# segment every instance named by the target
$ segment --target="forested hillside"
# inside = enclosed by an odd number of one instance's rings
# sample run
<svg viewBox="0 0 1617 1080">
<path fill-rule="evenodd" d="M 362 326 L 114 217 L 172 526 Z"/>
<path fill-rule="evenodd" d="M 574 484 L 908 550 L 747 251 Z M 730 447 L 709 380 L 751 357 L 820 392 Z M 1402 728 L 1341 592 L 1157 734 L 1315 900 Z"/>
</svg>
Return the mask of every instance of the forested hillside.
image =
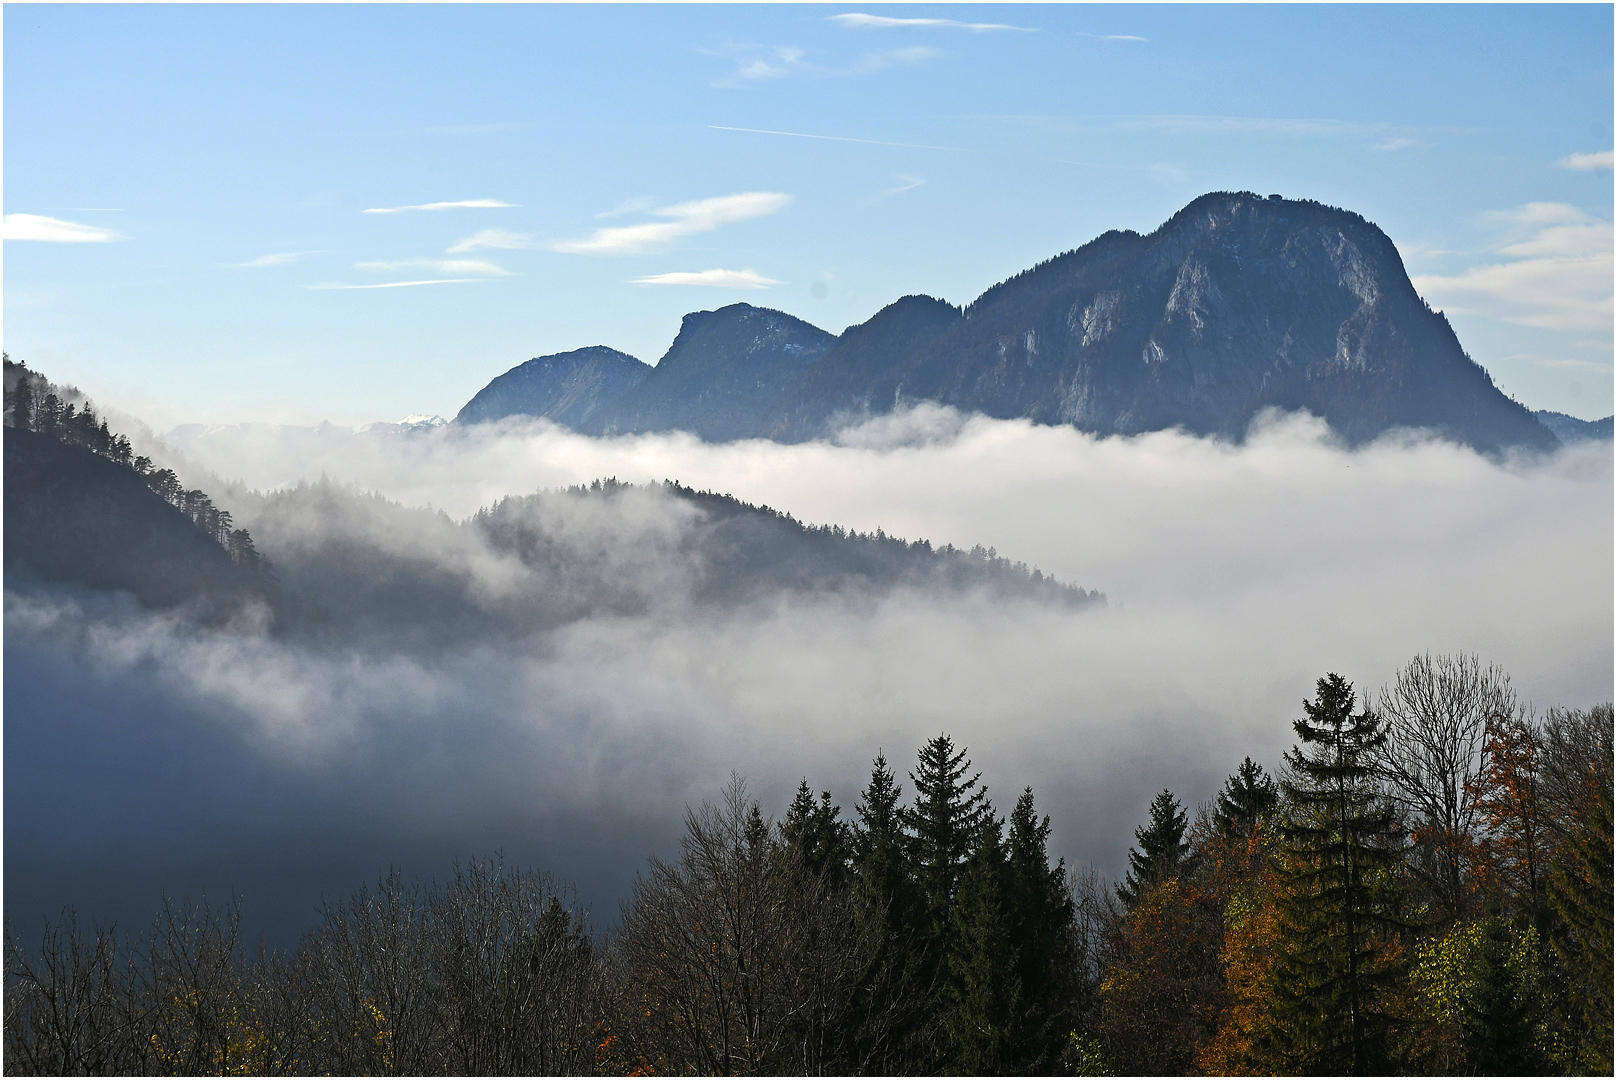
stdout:
<svg viewBox="0 0 1617 1080">
<path fill-rule="evenodd" d="M 693 615 L 797 598 L 871 604 L 900 590 L 1021 600 L 1067 607 L 1106 603 L 1101 593 L 1068 585 L 981 547 L 967 551 L 831 526 L 810 527 L 781 512 L 672 482 L 633 486 L 610 478 L 566 489 L 505 498 L 463 521 L 325 481 L 239 498 L 239 507 L 273 556 L 282 588 L 302 605 L 286 628 L 364 645 L 414 649 L 452 649 L 554 629 L 593 616 L 660 612 Z"/>
<path fill-rule="evenodd" d="M 239 909 L 165 903 L 151 931 L 137 936 L 63 917 L 39 934 L 8 928 L 4 1065 L 10 1073 L 313 1074 L 1015 1074 L 1609 1074 L 1612 1067 L 1612 706 L 1534 714 L 1517 702 L 1503 673 L 1468 656 L 1416 656 L 1372 701 L 1335 673 L 1321 678 L 1293 726 L 1297 740 L 1274 774 L 1245 759 L 1213 803 L 1190 813 L 1169 790 L 1158 794 L 1117 887 L 1049 860 L 1050 821 L 1012 780 L 996 802 L 947 734 L 927 741 L 909 769 L 878 756 L 851 813 L 805 782 L 777 822 L 734 780 L 715 803 L 689 809 L 678 857 L 652 858 L 607 934 L 551 876 L 476 860 L 424 886 L 392 873 L 325 908 L 293 951 L 253 950 L 240 936 Z"/>
<path fill-rule="evenodd" d="M 237 517 L 132 449 L 129 439 L 111 432 L 79 391 L 58 386 L 6 358 L 6 567 L 9 572 L 98 589 L 124 590 L 154 609 L 189 603 L 212 616 L 226 615 L 247 597 L 270 600 L 277 634 L 308 635 L 364 646 L 451 648 L 548 630 L 596 614 L 634 614 L 653 609 L 716 610 L 791 596 L 834 596 L 865 603 L 905 588 L 1070 606 L 1105 603 L 1100 593 L 1065 584 L 981 546 L 966 550 L 827 525 L 810 527 L 781 512 L 676 483 L 638 486 L 609 479 L 558 491 L 506 498 L 463 521 L 325 481 L 269 492 L 231 492 Z M 274 576 L 244 522 L 274 554 Z"/>
<path fill-rule="evenodd" d="M 86 401 L 81 409 L 58 387 L 6 357 L 5 363 L 5 570 L 92 588 L 128 591 L 148 607 L 163 608 L 187 604 L 216 615 L 225 613 L 246 598 L 263 596 L 269 586 L 267 566 L 248 533 L 202 491 L 184 488 L 171 469 L 154 469 L 149 459 L 135 455 L 127 437 L 111 432 Z"/>
</svg>

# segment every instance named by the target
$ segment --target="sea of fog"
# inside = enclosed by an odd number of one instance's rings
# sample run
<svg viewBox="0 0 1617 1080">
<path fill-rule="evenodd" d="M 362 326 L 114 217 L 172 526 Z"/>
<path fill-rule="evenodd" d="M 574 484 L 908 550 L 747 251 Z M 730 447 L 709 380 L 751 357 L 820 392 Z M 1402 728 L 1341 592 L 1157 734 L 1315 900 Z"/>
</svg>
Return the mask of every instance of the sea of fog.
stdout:
<svg viewBox="0 0 1617 1080">
<path fill-rule="evenodd" d="M 879 750 L 905 775 L 921 742 L 944 731 L 965 747 L 1002 813 L 1026 785 L 1053 822 L 1053 853 L 1117 875 L 1152 795 L 1166 787 L 1191 807 L 1208 800 L 1245 755 L 1273 767 L 1316 680 L 1334 670 L 1372 694 L 1417 652 L 1469 652 L 1502 666 L 1537 709 L 1610 701 L 1613 683 L 1613 457 L 1611 443 L 1581 444 L 1552 457 L 1492 460 L 1450 443 L 1405 433 L 1350 451 L 1309 416 L 1266 416 L 1240 445 L 1171 432 L 1112 438 L 924 408 L 845 431 L 832 442 L 707 444 L 680 434 L 591 440 L 537 421 L 414 432 L 246 427 L 189 428 L 142 448 L 235 510 L 273 561 L 276 527 L 255 528 L 251 500 L 226 485 L 265 490 L 323 477 L 460 519 L 501 498 L 612 477 L 637 484 L 671 479 L 789 512 L 800 520 L 996 551 L 1109 598 L 1086 609 L 903 589 L 875 597 L 795 594 L 721 609 L 670 601 L 572 621 L 547 633 L 395 651 L 382 641 L 313 641 L 273 636 L 252 621 L 206 631 L 115 599 L 62 590 L 6 594 L 5 889 L 8 918 L 24 926 L 66 903 L 126 923 L 148 917 L 160 895 L 241 896 L 251 923 L 283 942 L 309 921 L 322 896 L 339 897 L 393 864 L 426 878 L 464 857 L 494 853 L 562 875 L 607 923 L 648 855 L 676 856 L 684 807 L 715 797 L 733 770 L 776 817 L 802 778 L 850 810 Z M 383 538 L 419 562 L 477 566 L 494 593 L 509 569 L 428 523 Z M 632 543 L 623 573 L 676 582 L 661 545 Z M 690 507 L 645 495 L 638 529 L 677 529 Z"/>
</svg>

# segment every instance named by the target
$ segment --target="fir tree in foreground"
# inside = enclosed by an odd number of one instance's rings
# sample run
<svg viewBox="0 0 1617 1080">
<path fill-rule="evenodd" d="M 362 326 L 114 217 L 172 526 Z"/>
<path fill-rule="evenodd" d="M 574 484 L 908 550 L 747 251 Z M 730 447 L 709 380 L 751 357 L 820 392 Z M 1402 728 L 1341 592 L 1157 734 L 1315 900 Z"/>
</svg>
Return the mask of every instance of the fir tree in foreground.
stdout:
<svg viewBox="0 0 1617 1080">
<path fill-rule="evenodd" d="M 1299 1072 L 1359 1075 L 1386 1073 L 1391 1063 L 1394 1014 L 1389 998 L 1401 979 L 1399 936 L 1405 929 L 1398 869 L 1404 839 L 1393 808 L 1375 782 L 1373 756 L 1387 740 L 1378 717 L 1369 711 L 1355 713 L 1356 696 L 1348 681 L 1333 673 L 1319 680 L 1315 700 L 1303 703 L 1306 716 L 1293 724 L 1301 743 L 1284 757 L 1292 773 L 1282 786 L 1288 804 L 1279 828 L 1283 848 L 1278 894 L 1281 962 L 1275 988 L 1278 1025 L 1274 1033 L 1281 1058 Z"/>
</svg>

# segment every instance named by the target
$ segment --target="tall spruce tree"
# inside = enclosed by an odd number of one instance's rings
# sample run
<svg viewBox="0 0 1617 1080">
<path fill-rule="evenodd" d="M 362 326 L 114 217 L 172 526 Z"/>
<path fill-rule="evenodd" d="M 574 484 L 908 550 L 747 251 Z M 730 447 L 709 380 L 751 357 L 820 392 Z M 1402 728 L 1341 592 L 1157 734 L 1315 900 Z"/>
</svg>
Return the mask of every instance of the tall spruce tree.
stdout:
<svg viewBox="0 0 1617 1080">
<path fill-rule="evenodd" d="M 850 841 L 852 867 L 860 892 L 872 906 L 890 909 L 893 916 L 905 919 L 908 915 L 908 870 L 905 859 L 906 840 L 902 824 L 901 789 L 883 754 L 879 753 L 873 765 L 871 779 L 855 808 L 856 819 Z"/>
<path fill-rule="evenodd" d="M 1249 835 L 1261 819 L 1275 808 L 1278 802 L 1279 794 L 1278 788 L 1262 767 L 1246 757 L 1235 773 L 1230 776 L 1217 797 L 1214 812 L 1214 822 L 1220 834 L 1228 838 L 1243 838 Z"/>
<path fill-rule="evenodd" d="M 934 934 L 941 936 L 946 932 L 947 922 L 963 864 L 985 819 L 992 815 L 985 790 L 980 783 L 980 774 L 966 775 L 971 766 L 964 747 L 957 752 L 947 734 L 941 734 L 921 748 L 917 768 L 909 774 L 916 788 L 915 805 L 902 811 L 901 821 L 908 830 L 909 857 Z"/>
<path fill-rule="evenodd" d="M 1117 887 L 1119 898 L 1132 907 L 1147 888 L 1179 873 L 1190 848 L 1183 838 L 1188 822 L 1182 807 L 1170 791 L 1164 789 L 1155 798 L 1150 806 L 1148 823 L 1136 830 L 1138 849 L 1130 848 L 1129 857 L 1130 868 L 1123 883 Z"/>
<path fill-rule="evenodd" d="M 1051 867 L 1047 847 L 1051 819 L 1036 815 L 1032 788 L 1025 788 L 1010 816 L 1005 887 L 1011 947 L 1023 1007 L 1015 1022 L 1015 1063 L 1017 1070 L 1041 1075 L 1055 1070 L 1074 1026 L 1082 985 L 1083 957 L 1076 926 L 1076 909 L 1062 861 Z"/>
<path fill-rule="evenodd" d="M 863 1019 L 853 1036 L 850 1058 L 861 1073 L 892 1074 L 914 1070 L 916 1062 L 932 1062 L 936 1051 L 923 1044 L 931 985 L 925 981 L 924 937 L 917 925 L 918 895 L 906 858 L 906 836 L 902 825 L 901 788 L 883 754 L 877 754 L 870 779 L 856 807 L 850 842 L 855 916 L 860 933 L 875 943 L 855 991 L 855 1013 Z"/>
<path fill-rule="evenodd" d="M 1009 861 L 1003 834 L 1003 823 L 989 813 L 980 824 L 956 894 L 947 959 L 947 992 L 943 999 L 944 1023 L 952 1049 L 951 1071 L 964 1075 L 1001 1075 L 1013 1071 L 1021 1047 L 1022 989 L 1017 969 L 1013 922 L 1008 902 Z"/>
<path fill-rule="evenodd" d="M 1315 700 L 1303 703 L 1306 716 L 1293 724 L 1301 743 L 1284 757 L 1291 774 L 1281 784 L 1286 803 L 1278 825 L 1284 854 L 1278 869 L 1279 960 L 1274 990 L 1279 1056 L 1304 1073 L 1362 1075 L 1389 1071 L 1392 1015 L 1385 998 L 1400 980 L 1399 950 L 1388 946 L 1407 927 L 1401 918 L 1400 866 L 1404 840 L 1392 805 L 1375 781 L 1374 756 L 1387 739 L 1377 716 L 1368 710 L 1355 714 L 1356 695 L 1348 681 L 1333 672 L 1318 681 Z"/>
</svg>

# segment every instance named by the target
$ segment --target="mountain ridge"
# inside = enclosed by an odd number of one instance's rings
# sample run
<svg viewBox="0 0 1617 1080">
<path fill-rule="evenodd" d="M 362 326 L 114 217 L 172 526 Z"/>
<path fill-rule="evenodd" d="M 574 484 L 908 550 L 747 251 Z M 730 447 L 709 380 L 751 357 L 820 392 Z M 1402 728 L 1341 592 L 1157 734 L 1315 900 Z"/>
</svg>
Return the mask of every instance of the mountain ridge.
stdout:
<svg viewBox="0 0 1617 1080">
<path fill-rule="evenodd" d="M 1536 416 L 1498 390 L 1488 373 L 1465 352 L 1447 319 L 1419 297 L 1390 238 L 1363 216 L 1312 201 L 1215 191 L 1194 200 L 1149 234 L 1114 229 L 992 286 L 963 308 L 930 297 L 906 296 L 835 336 L 785 313 L 741 303 L 688 315 L 667 354 L 622 393 L 596 395 L 586 418 L 567 425 L 592 436 L 683 429 L 712 442 L 754 437 L 793 442 L 829 436 L 841 424 L 928 401 L 998 418 L 1024 418 L 1105 435 L 1172 429 L 1238 440 L 1265 408 L 1318 414 L 1349 444 L 1361 444 L 1395 428 L 1424 428 L 1492 454 L 1514 447 L 1553 451 L 1560 441 Z M 556 416 L 540 407 L 549 388 L 539 387 L 534 403 L 503 415 Z"/>
</svg>

